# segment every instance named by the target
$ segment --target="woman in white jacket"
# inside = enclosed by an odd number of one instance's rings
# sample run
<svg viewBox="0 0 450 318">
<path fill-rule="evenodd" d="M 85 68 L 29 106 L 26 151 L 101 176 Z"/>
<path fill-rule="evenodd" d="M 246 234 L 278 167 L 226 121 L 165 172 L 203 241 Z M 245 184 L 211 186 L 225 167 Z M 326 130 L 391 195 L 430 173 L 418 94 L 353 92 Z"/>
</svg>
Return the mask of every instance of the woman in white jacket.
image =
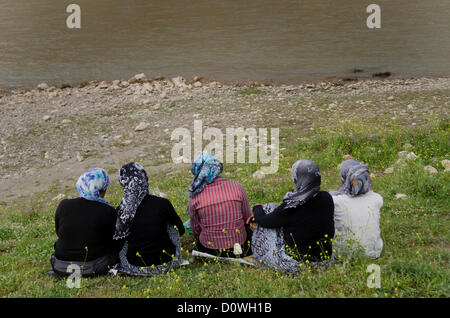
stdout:
<svg viewBox="0 0 450 318">
<path fill-rule="evenodd" d="M 335 208 L 334 215 L 336 232 L 335 230 L 334 246 L 338 255 L 354 250 L 357 245 L 361 246 L 366 256 L 372 258 L 378 258 L 382 251 L 383 245 L 383 241 L 381 237 L 379 222 L 380 214 L 380 210 L 383 204 L 383 198 L 377 193 L 370 190 L 371 183 L 368 166 L 356 160 L 351 159 L 343 162 L 340 169 L 340 174 L 343 185 L 339 190 L 330 192 L 333 198 Z"/>
</svg>

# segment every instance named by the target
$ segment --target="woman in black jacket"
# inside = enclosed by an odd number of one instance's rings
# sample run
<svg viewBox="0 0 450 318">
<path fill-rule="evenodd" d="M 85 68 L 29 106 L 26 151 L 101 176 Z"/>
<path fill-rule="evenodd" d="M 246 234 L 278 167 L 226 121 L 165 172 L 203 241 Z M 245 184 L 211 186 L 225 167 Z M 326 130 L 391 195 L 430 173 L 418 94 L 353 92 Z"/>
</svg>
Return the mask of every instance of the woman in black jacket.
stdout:
<svg viewBox="0 0 450 318">
<path fill-rule="evenodd" d="M 291 176 L 296 188 L 286 194 L 280 206 L 276 207 L 272 205 L 258 205 L 253 208 L 254 220 L 259 226 L 253 235 L 252 246 L 254 257 L 270 266 L 278 268 L 284 271 L 295 272 L 298 263 L 319 263 L 329 260 L 332 254 L 332 239 L 334 235 L 334 206 L 332 198 L 328 192 L 320 191 L 321 177 L 318 166 L 310 160 L 299 160 L 292 166 Z"/>
<path fill-rule="evenodd" d="M 58 276 L 68 276 L 74 270 L 73 266 L 67 272 L 67 268 L 70 264 L 79 265 L 82 276 L 93 276 L 106 274 L 117 261 L 114 251 L 116 243 L 112 240 L 115 229 L 116 215 L 115 211 L 104 198 L 110 180 L 105 170 L 98 168 L 92 168 L 79 177 L 76 186 L 80 196 L 78 198 L 62 200 L 57 208 L 55 216 L 55 229 L 58 239 L 54 245 L 54 253 L 51 258 L 53 272 Z"/>
<path fill-rule="evenodd" d="M 179 236 L 184 234 L 184 226 L 169 200 L 149 194 L 148 189 L 148 178 L 144 169 L 140 164 L 132 162 L 123 166 L 119 172 L 119 182 L 124 190 L 124 196 L 117 210 L 117 221 L 114 239 L 125 243 L 119 254 L 120 260 L 120 272 L 136 275 L 150 275 L 163 273 L 181 266 L 181 247 Z"/>
</svg>

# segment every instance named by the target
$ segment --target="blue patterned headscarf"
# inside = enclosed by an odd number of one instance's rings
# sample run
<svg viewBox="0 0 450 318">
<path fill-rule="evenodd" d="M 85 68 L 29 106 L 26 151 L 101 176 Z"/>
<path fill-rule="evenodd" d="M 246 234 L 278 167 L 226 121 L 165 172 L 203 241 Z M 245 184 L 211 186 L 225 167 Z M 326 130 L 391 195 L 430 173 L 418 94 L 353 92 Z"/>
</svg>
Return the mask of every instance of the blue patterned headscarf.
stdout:
<svg viewBox="0 0 450 318">
<path fill-rule="evenodd" d="M 81 198 L 92 201 L 95 201 L 109 205 L 109 203 L 100 196 L 100 192 L 106 190 L 109 184 L 109 178 L 107 173 L 104 169 L 98 168 L 92 168 L 87 171 L 82 175 L 79 178 L 76 184 L 77 190 Z"/>
<path fill-rule="evenodd" d="M 370 177 L 369 170 L 368 166 L 357 160 L 350 159 L 345 161 L 341 164 L 340 173 L 341 182 L 344 183 L 342 187 L 336 191 L 331 192 L 332 195 L 337 195 L 346 194 L 351 196 L 355 196 L 366 193 L 370 190 L 371 182 Z"/>
<path fill-rule="evenodd" d="M 195 196 L 201 192 L 206 184 L 212 183 L 223 170 L 223 165 L 213 154 L 209 153 L 202 153 L 196 157 L 193 161 L 190 166 L 190 171 L 195 176 L 189 189 L 191 198 Z"/>
</svg>

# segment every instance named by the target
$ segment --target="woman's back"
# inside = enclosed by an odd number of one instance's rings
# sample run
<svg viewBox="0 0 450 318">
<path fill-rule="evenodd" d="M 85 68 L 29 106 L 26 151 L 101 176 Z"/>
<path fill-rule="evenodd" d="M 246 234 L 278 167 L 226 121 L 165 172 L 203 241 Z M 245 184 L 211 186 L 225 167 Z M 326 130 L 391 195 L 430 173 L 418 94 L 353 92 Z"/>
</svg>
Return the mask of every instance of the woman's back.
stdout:
<svg viewBox="0 0 450 318">
<path fill-rule="evenodd" d="M 55 218 L 55 229 L 58 239 L 55 245 L 55 255 L 58 259 L 68 261 L 89 261 L 103 256 L 110 251 L 113 245 L 112 237 L 114 233 L 115 229 L 116 216 L 114 208 L 106 204 L 81 198 L 62 200 L 56 211 Z"/>
<path fill-rule="evenodd" d="M 347 237 L 359 242 L 364 249 L 366 255 L 373 258 L 379 257 L 383 247 L 383 242 L 381 238 L 379 223 L 380 214 L 380 210 L 383 204 L 383 199 L 379 194 L 372 191 L 354 197 L 344 194 L 333 196 L 333 200 L 335 205 L 335 216 L 336 238 L 335 242 L 338 248 L 343 248 L 347 242 Z"/>
<path fill-rule="evenodd" d="M 194 234 L 199 236 L 200 241 L 203 246 L 212 249 L 225 249 L 232 248 L 235 243 L 243 244 L 247 237 L 245 226 L 245 222 L 251 215 L 247 196 L 245 190 L 238 182 L 221 178 L 217 178 L 211 183 L 205 186 L 202 192 L 190 199 L 191 223 L 191 227 Z"/>
<path fill-rule="evenodd" d="M 127 259 L 133 265 L 146 267 L 153 264 L 157 265 L 171 260 L 171 255 L 175 253 L 175 247 L 169 237 L 167 230 L 167 226 L 176 226 L 181 236 L 184 232 L 184 227 L 180 219 L 169 200 L 147 194 L 137 209 L 132 225 L 130 227 L 130 233 L 127 238 L 128 246 Z"/>
<path fill-rule="evenodd" d="M 286 209 L 284 202 L 270 214 L 263 215 L 262 206 L 255 206 L 254 211 L 256 222 L 263 227 L 272 228 L 283 227 L 284 240 L 292 251 L 296 259 L 315 261 L 319 260 L 325 256 L 331 256 L 332 252 L 332 244 L 330 240 L 334 235 L 334 220 L 333 216 L 334 208 L 333 201 L 330 194 L 325 191 L 319 191 L 316 196 L 307 201 L 305 204 L 292 208 Z"/>
</svg>

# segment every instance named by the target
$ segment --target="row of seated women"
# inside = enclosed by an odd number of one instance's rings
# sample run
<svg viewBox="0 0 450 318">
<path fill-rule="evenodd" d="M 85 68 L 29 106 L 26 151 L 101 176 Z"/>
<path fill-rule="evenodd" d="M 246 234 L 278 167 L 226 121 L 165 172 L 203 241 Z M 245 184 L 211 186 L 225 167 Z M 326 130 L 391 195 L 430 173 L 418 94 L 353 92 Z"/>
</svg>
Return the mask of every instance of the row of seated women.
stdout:
<svg viewBox="0 0 450 318">
<path fill-rule="evenodd" d="M 259 264 L 287 273 L 296 273 L 307 266 L 328 266 L 335 261 L 337 255 L 360 248 L 369 257 L 378 258 L 383 246 L 379 225 L 379 212 L 383 202 L 382 197 L 370 190 L 371 184 L 368 167 L 357 160 L 346 160 L 340 166 L 343 187 L 330 193 L 321 190 L 321 176 L 318 166 L 310 160 L 299 160 L 292 167 L 291 175 L 295 188 L 287 193 L 279 206 L 269 203 L 255 205 L 251 211 L 245 190 L 238 182 L 220 177 L 224 166 L 212 154 L 204 153 L 195 158 L 189 168 L 194 176 L 189 192 L 188 222 L 183 223 L 169 200 L 150 194 L 147 174 L 141 165 L 133 162 L 124 165 L 119 171 L 119 182 L 125 192 L 120 204 L 115 210 L 104 198 L 110 180 L 105 170 L 98 168 L 90 169 L 78 179 L 76 186 L 80 196 L 75 199 L 63 199 L 57 208 L 55 218 L 55 228 L 58 239 L 54 246 L 54 253 L 51 258 L 52 272 L 57 276 L 67 276 L 69 264 L 78 264 L 84 277 L 106 274 L 113 268 L 120 273 L 144 276 L 165 273 L 182 265 L 180 237 L 187 229 L 195 238 L 195 250 L 216 256 L 233 257 L 244 257 L 249 256 Z"/>
</svg>

